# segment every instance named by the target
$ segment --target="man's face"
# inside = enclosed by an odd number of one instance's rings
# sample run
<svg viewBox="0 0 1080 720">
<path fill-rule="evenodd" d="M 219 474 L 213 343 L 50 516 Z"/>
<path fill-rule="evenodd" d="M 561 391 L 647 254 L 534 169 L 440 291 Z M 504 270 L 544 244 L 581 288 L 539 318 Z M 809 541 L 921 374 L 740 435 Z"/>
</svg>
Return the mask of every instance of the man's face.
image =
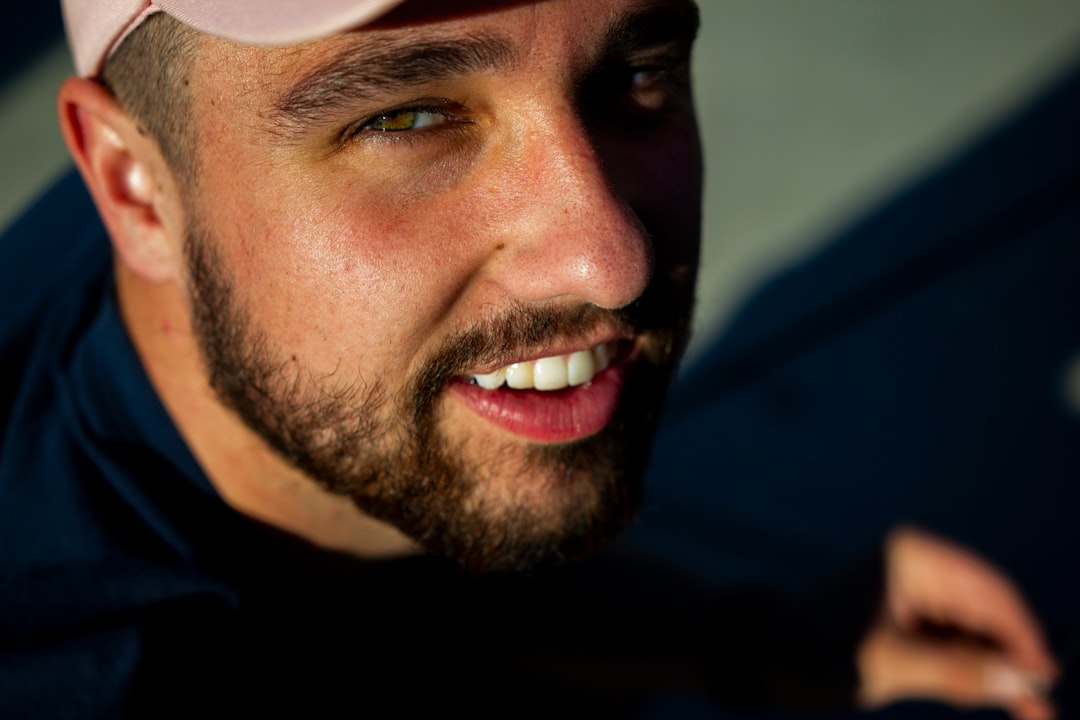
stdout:
<svg viewBox="0 0 1080 720">
<path fill-rule="evenodd" d="M 488 2 L 466 15 L 451 15 L 436 1 L 408 3 L 381 23 L 343 36 L 287 48 L 251 48 L 208 39 L 191 74 L 199 150 L 197 179 L 187 199 L 189 278 L 195 329 L 215 391 L 287 459 L 333 492 L 349 495 L 363 511 L 394 524 L 429 548 L 477 569 L 521 567 L 586 551 L 616 531 L 633 514 L 653 426 L 674 362 L 684 343 L 697 260 L 701 169 L 687 72 L 697 13 L 690 3 L 617 0 L 551 0 L 536 3 Z"/>
</svg>

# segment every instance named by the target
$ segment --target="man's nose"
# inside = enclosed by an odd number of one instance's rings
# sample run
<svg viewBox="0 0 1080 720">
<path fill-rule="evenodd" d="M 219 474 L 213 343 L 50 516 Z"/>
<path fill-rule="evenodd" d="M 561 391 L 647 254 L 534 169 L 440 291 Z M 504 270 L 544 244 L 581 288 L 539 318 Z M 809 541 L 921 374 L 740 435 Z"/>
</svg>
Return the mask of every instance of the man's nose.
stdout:
<svg viewBox="0 0 1080 720">
<path fill-rule="evenodd" d="M 515 139 L 513 157 L 492 191 L 492 200 L 500 204 L 499 241 L 490 266 L 495 274 L 494 279 L 515 299 L 526 301 L 576 299 L 607 308 L 621 308 L 641 296 L 650 280 L 654 261 L 652 243 L 642 223 L 606 173 L 602 158 L 581 123 L 575 120 L 566 120 L 522 133 Z"/>
</svg>

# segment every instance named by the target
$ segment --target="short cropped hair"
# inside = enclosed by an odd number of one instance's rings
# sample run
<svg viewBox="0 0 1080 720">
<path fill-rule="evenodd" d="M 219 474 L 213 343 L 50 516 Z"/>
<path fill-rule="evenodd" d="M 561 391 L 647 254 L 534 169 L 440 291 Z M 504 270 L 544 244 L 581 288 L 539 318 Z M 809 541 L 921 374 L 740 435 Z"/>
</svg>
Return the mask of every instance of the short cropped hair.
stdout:
<svg viewBox="0 0 1080 720">
<path fill-rule="evenodd" d="M 178 181 L 194 182 L 196 167 L 195 136 L 189 80 L 199 40 L 199 33 L 160 11 L 149 17 L 132 32 L 106 61 L 99 79 L 135 121 L 139 130 L 155 140 Z"/>
</svg>

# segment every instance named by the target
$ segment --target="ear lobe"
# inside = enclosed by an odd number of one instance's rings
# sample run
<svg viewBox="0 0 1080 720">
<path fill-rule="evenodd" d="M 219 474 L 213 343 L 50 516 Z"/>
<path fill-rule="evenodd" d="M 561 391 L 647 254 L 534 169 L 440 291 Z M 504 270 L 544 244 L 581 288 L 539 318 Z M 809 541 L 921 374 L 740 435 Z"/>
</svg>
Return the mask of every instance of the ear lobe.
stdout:
<svg viewBox="0 0 1080 720">
<path fill-rule="evenodd" d="M 98 82 L 82 78 L 69 78 L 61 87 L 58 99 L 59 120 L 65 141 L 102 217 L 118 255 L 134 273 L 154 283 L 176 281 L 181 279 L 182 217 L 172 176 L 155 143 L 140 133 L 134 122 Z"/>
</svg>

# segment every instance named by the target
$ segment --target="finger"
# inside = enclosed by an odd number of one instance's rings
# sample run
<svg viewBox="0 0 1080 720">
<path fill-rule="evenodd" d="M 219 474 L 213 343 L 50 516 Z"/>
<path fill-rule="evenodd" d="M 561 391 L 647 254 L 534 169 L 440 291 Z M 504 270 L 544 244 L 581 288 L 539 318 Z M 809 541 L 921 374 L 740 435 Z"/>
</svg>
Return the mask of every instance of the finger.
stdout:
<svg viewBox="0 0 1080 720">
<path fill-rule="evenodd" d="M 983 649 L 969 643 L 930 641 L 907 634 L 894 627 L 880 625 L 865 640 L 859 651 L 860 699 L 867 707 L 875 707 L 906 698 L 929 698 L 964 707 L 995 706 L 1007 709 L 1018 720 L 1049 720 L 1055 716 L 1047 695 L 1049 683 L 1046 677 L 1021 670 L 997 653 Z"/>
<path fill-rule="evenodd" d="M 895 622 L 910 631 L 917 616 L 987 637 L 1000 646 L 1014 663 L 1035 672 L 1056 674 L 1056 666 L 1048 650 L 1039 624 L 1014 584 L 1003 574 L 977 555 L 923 531 L 905 527 L 892 535 L 889 541 L 889 570 L 888 607 Z"/>
</svg>

